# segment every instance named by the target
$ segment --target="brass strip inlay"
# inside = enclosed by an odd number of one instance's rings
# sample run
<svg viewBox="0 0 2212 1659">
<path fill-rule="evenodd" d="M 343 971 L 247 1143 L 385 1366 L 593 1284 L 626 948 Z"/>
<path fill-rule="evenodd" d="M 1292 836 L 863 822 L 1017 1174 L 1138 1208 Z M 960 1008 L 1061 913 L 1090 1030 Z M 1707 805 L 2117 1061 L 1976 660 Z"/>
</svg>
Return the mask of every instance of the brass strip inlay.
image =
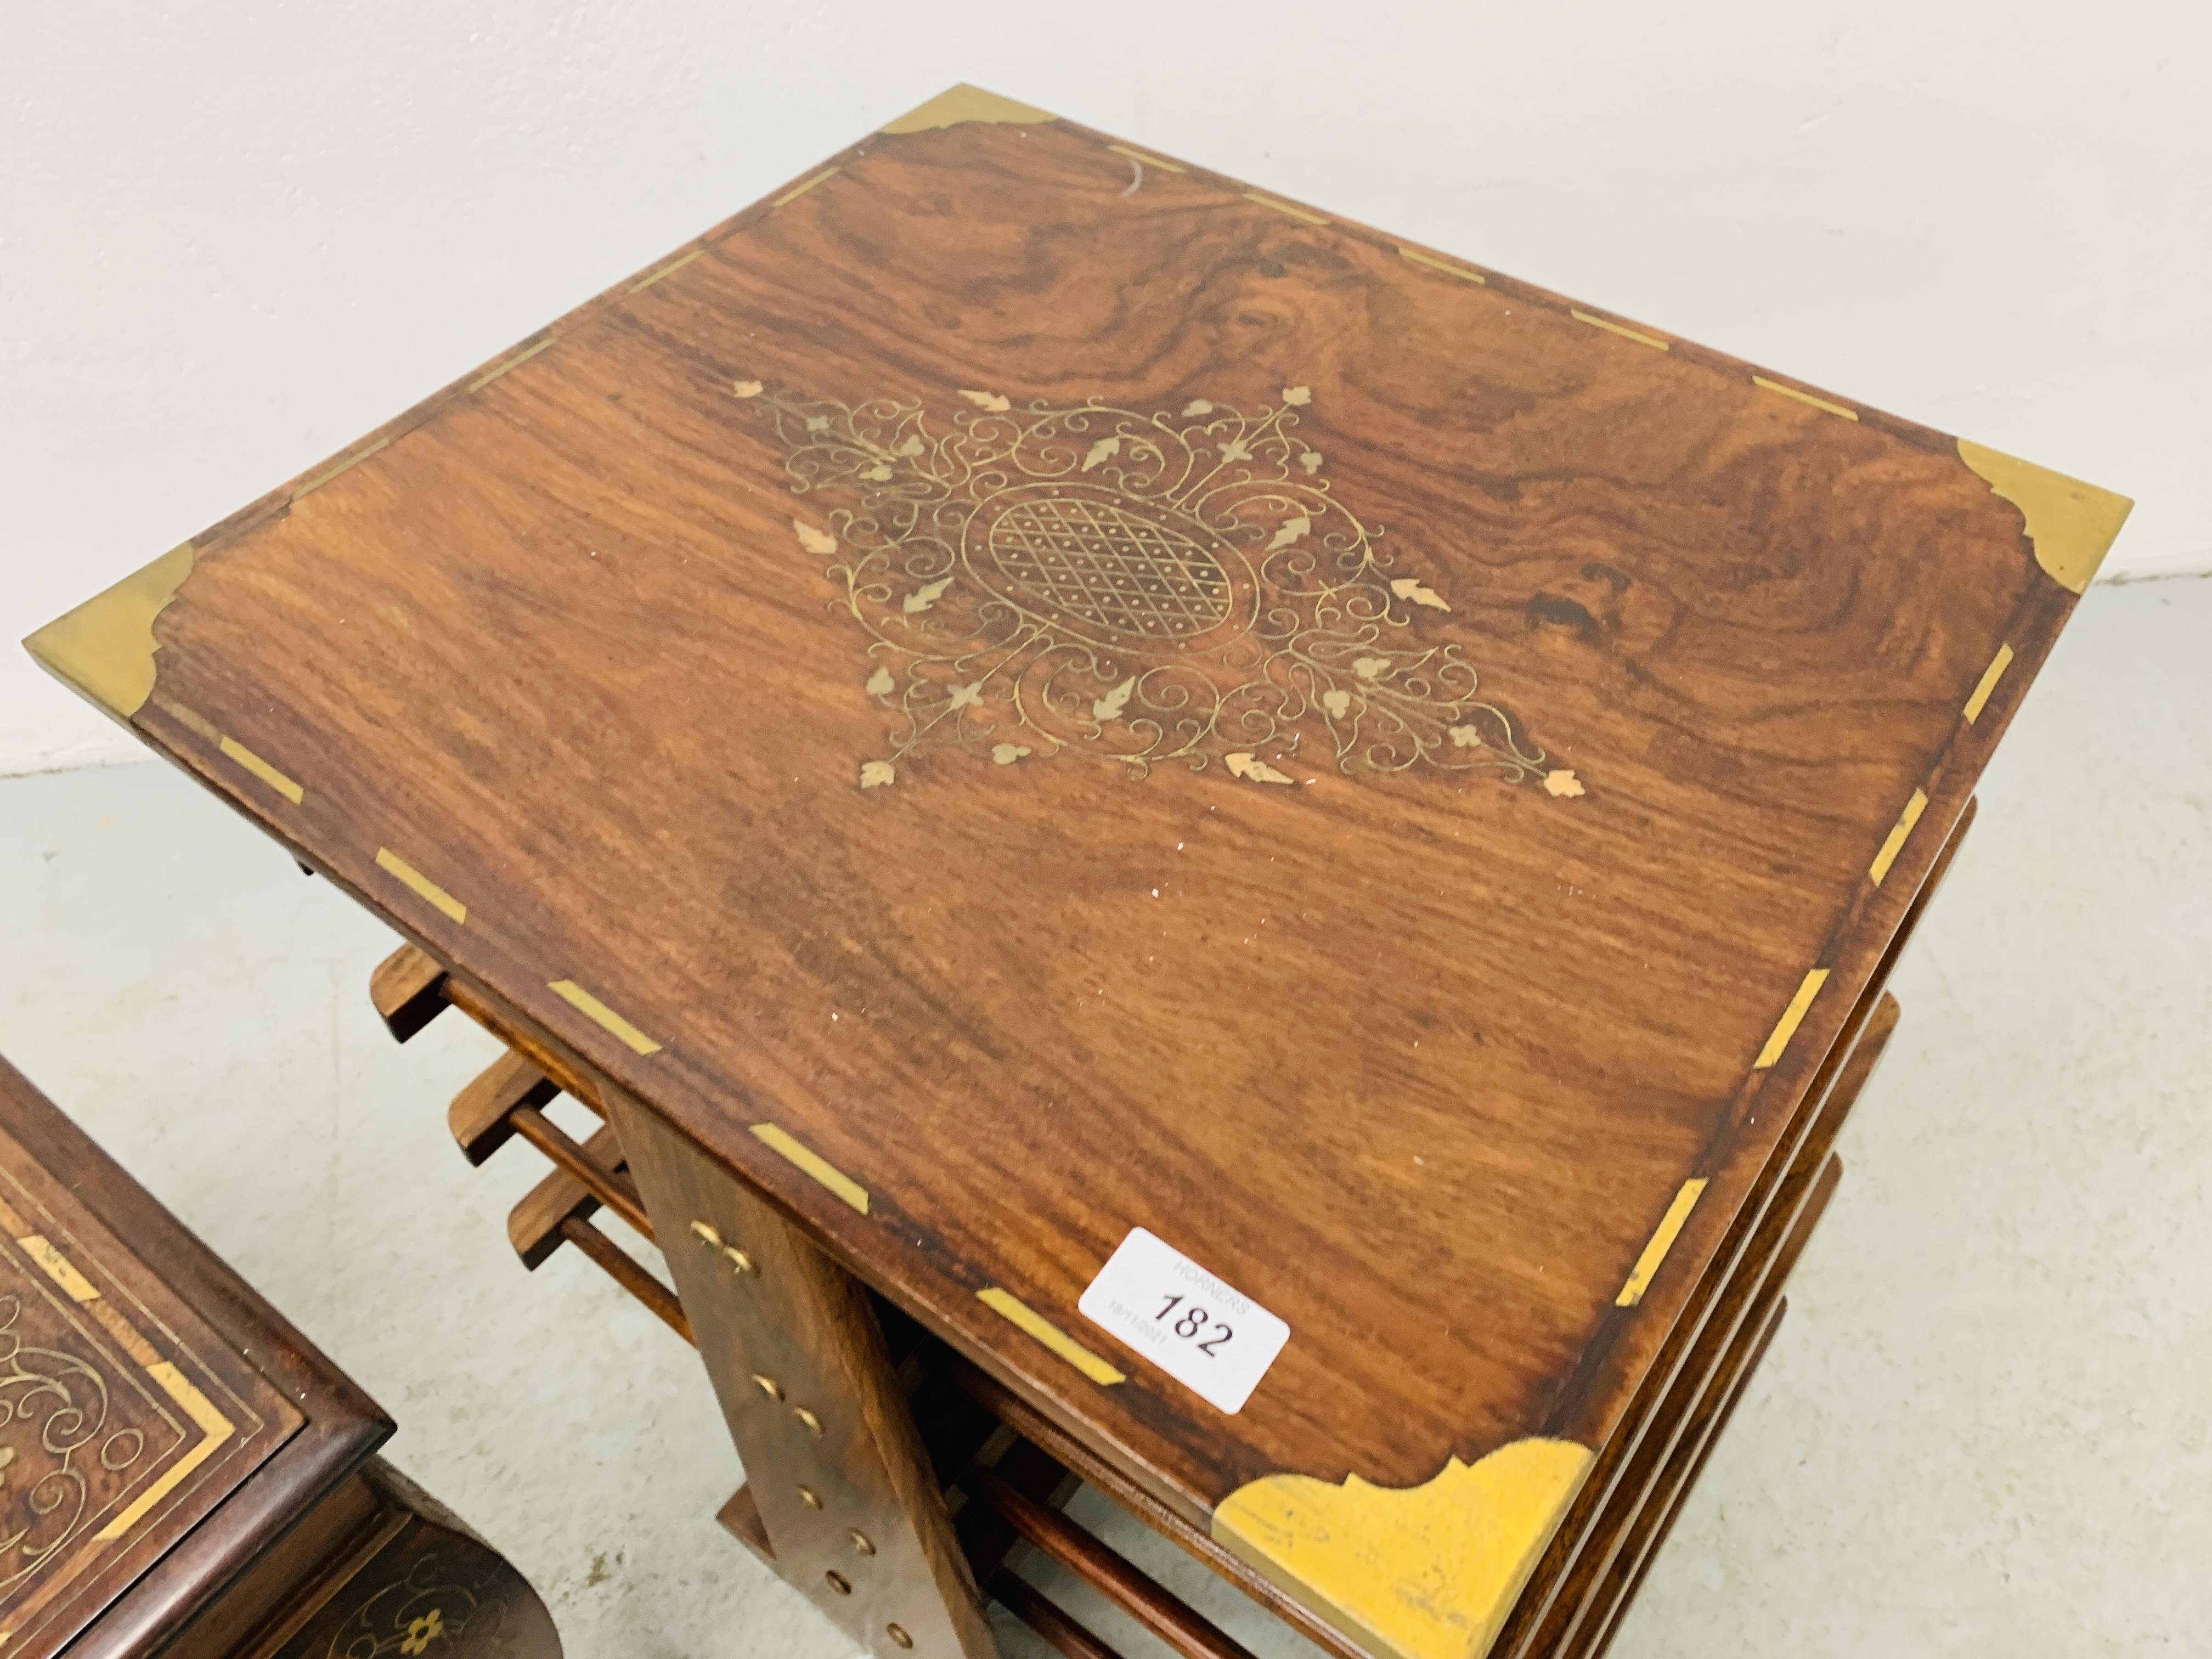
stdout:
<svg viewBox="0 0 2212 1659">
<path fill-rule="evenodd" d="M 1669 342 L 1577 308 L 1571 308 L 1570 314 L 1575 319 L 1641 344 L 1664 351 L 1671 349 Z"/>
<path fill-rule="evenodd" d="M 1399 254 L 1407 260 L 1478 284 L 1486 285 L 1486 276 L 1474 270 L 1467 269 L 1423 252 L 1402 245 L 1398 247 Z"/>
<path fill-rule="evenodd" d="M 441 886 L 433 882 L 387 848 L 380 847 L 374 860 L 378 866 L 458 924 L 465 924 L 467 908 Z"/>
<path fill-rule="evenodd" d="M 1245 198 L 1277 211 L 1316 225 L 1327 225 L 1331 222 L 1328 218 L 1308 210 L 1253 191 L 1246 191 L 1244 195 Z"/>
<path fill-rule="evenodd" d="M 360 450 L 295 489 L 289 499 L 296 502 L 387 447 L 393 440 L 387 436 Z"/>
<path fill-rule="evenodd" d="M 1754 1069 L 1769 1069 L 1778 1061 L 1830 972 L 1826 967 L 1809 969 L 1754 1063 Z"/>
<path fill-rule="evenodd" d="M 1962 716 L 1968 724 L 1975 722 L 2013 659 L 2014 653 L 2008 643 L 2000 647 L 1965 706 Z"/>
<path fill-rule="evenodd" d="M 662 1046 L 572 980 L 550 981 L 548 988 L 641 1056 L 659 1052 Z"/>
<path fill-rule="evenodd" d="M 1633 1307 L 1639 1303 L 1677 1239 L 1708 1182 L 1705 1177 L 1689 1179 L 1683 1183 L 1616 1297 L 1616 1307 Z"/>
<path fill-rule="evenodd" d="M 107 1333 L 132 1360 L 144 1369 L 159 1363 L 160 1355 L 46 1238 L 33 1233 L 17 1237 L 16 1244 Z M 10 1225 L 21 1225 L 21 1218 L 9 1212 L 4 1218 Z"/>
<path fill-rule="evenodd" d="M 76 1304 L 85 1304 L 98 1299 L 100 1293 L 43 1236 L 33 1234 L 16 1239 L 17 1246 L 35 1261 Z"/>
<path fill-rule="evenodd" d="M 163 696 L 155 696 L 151 700 L 154 706 L 161 709 L 182 726 L 211 744 L 220 744 L 222 734 L 213 723 L 191 708 Z"/>
<path fill-rule="evenodd" d="M 1928 799 L 1923 790 L 1916 787 L 1900 816 L 1873 860 L 1869 872 L 1870 879 L 1877 887 L 1882 882 L 1927 805 Z"/>
<path fill-rule="evenodd" d="M 220 753 L 296 805 L 303 803 L 304 791 L 301 785 L 236 740 L 221 732 L 210 721 L 192 708 L 166 698 L 155 698 L 155 704 L 187 729 L 216 745 Z"/>
<path fill-rule="evenodd" d="M 1100 1385 L 1111 1386 L 1127 1381 L 1123 1372 L 1070 1337 L 1065 1331 L 1005 1290 L 994 1286 L 978 1291 L 978 1299 Z"/>
<path fill-rule="evenodd" d="M 870 1197 L 867 1189 L 773 1122 L 751 1124 L 750 1133 L 863 1215 L 869 1212 Z"/>
<path fill-rule="evenodd" d="M 1843 418 L 1856 422 L 1861 417 L 1856 410 L 1799 389 L 1755 374 L 1751 377 L 1753 384 L 1760 388 L 1783 395 Z"/>
<path fill-rule="evenodd" d="M 144 706 L 155 680 L 154 623 L 193 569 L 196 545 L 187 541 L 30 635 L 24 643 L 33 658 L 51 673 L 118 719 L 127 720 Z"/>
<path fill-rule="evenodd" d="M 1961 459 L 1989 485 L 1990 490 L 2021 510 L 2037 562 L 2054 580 L 2077 595 L 2085 591 L 2129 515 L 2133 503 L 2127 498 L 1960 438 L 1956 444 Z"/>
<path fill-rule="evenodd" d="M 677 258 L 631 285 L 628 292 L 635 294 L 658 283 L 704 255 L 707 251 L 702 246 Z"/>
<path fill-rule="evenodd" d="M 1158 167 L 1172 173 L 1183 173 L 1189 170 L 1186 167 L 1118 143 L 1107 145 L 1109 150 L 1130 158 L 1142 164 Z"/>
<path fill-rule="evenodd" d="M 119 1513 L 96 1536 L 100 1541 L 110 1541 L 125 1535 L 143 1516 L 200 1466 L 235 1432 L 234 1425 L 172 1364 L 163 1361 L 145 1368 L 149 1375 L 186 1413 L 204 1434 L 200 1442 L 167 1469 L 138 1498 Z"/>
<path fill-rule="evenodd" d="M 971 122 L 1024 125 L 1054 122 L 1059 118 L 1048 112 L 1027 106 L 966 83 L 960 83 L 879 129 L 884 134 L 909 134 Z"/>
<path fill-rule="evenodd" d="M 550 337 L 508 357 L 468 384 L 465 390 L 471 394 L 477 392 L 527 361 L 551 347 L 556 341 Z"/>
<path fill-rule="evenodd" d="M 770 204 L 772 208 L 780 208 L 814 188 L 841 171 L 841 167 L 831 167 L 773 199 Z"/>
<path fill-rule="evenodd" d="M 295 805 L 303 803 L 304 792 L 301 785 L 232 738 L 224 735 L 219 741 L 220 752 Z"/>
<path fill-rule="evenodd" d="M 149 1368 L 160 1362 L 160 1355 L 106 1299 L 97 1299 L 85 1304 L 87 1313 L 101 1325 L 131 1358 L 143 1368 Z"/>
</svg>

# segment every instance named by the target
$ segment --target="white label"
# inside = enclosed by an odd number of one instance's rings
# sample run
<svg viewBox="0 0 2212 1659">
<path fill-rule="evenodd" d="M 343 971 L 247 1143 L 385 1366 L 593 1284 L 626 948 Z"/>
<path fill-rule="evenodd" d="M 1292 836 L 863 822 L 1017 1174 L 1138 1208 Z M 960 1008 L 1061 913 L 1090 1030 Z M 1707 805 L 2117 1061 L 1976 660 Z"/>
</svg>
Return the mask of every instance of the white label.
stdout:
<svg viewBox="0 0 2212 1659">
<path fill-rule="evenodd" d="M 1078 1304 L 1084 1316 L 1123 1341 L 1225 1413 L 1238 1413 L 1291 1335 L 1287 1324 L 1146 1230 L 1133 1228 L 1085 1291 Z"/>
</svg>

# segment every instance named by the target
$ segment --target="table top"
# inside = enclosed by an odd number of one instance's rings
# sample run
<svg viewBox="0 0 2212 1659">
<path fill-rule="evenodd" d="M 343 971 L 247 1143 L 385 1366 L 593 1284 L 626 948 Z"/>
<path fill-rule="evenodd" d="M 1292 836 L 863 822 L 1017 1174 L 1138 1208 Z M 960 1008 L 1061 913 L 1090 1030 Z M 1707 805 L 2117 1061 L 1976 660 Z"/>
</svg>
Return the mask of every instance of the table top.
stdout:
<svg viewBox="0 0 2212 1659">
<path fill-rule="evenodd" d="M 0 1536 L 12 1546 L 0 1576 L 0 1644 L 10 1656 L 138 1654 L 180 1626 L 390 1433 L 390 1423 L 343 1376 L 3 1059 L 0 1062 L 0 1376 L 9 1413 L 0 1423 Z"/>
<path fill-rule="evenodd" d="M 1517 1505 L 1498 1572 L 1509 1581 L 1612 1428 L 1835 1034 L 2127 506 L 2120 498 L 1527 284 L 968 88 L 855 144 L 33 636 L 41 659 L 403 929 L 568 1042 L 810 1226 L 842 1261 L 1183 1509 L 1285 1565 L 1308 1523 L 1411 1537 L 1477 1495 Z M 1288 1340 L 1239 1411 L 1220 1409 L 1078 1309 L 1100 1266 L 1139 1227 L 1288 1326 Z"/>
</svg>

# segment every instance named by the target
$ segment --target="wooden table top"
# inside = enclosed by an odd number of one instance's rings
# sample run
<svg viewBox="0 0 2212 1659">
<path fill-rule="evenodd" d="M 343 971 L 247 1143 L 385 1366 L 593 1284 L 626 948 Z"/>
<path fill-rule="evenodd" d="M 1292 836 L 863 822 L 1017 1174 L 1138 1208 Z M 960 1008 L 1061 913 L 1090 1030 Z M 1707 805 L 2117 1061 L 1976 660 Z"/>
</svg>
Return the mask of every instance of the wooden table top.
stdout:
<svg viewBox="0 0 2212 1659">
<path fill-rule="evenodd" d="M 33 637 L 42 659 L 400 927 L 571 1044 L 803 1220 L 860 1273 L 1189 1512 L 1372 1501 L 1370 1487 L 1523 1495 L 1542 1528 L 1610 1429 L 1837 1030 L 2128 505 L 2117 496 L 1036 111 L 963 88 L 872 135 Z M 1139 1226 L 1287 1322 L 1289 1340 L 1241 1412 L 1220 1411 L 1078 1312 L 1085 1285 Z"/>
<path fill-rule="evenodd" d="M 391 1425 L 365 1396 L 2 1058 L 0 1063 L 0 1647 L 14 1659 L 39 1659 L 64 1650 L 86 1659 L 147 1652 L 209 1604 L 238 1570 L 283 1534 L 391 1433 Z"/>
</svg>

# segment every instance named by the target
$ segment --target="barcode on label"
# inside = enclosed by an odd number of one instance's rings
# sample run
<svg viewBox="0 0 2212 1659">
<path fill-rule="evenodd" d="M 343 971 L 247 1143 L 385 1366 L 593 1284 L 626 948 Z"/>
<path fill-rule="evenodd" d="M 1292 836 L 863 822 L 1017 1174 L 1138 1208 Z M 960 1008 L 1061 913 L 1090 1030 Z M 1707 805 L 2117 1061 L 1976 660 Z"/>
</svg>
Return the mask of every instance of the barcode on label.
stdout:
<svg viewBox="0 0 2212 1659">
<path fill-rule="evenodd" d="M 1286 1323 L 1143 1228 L 1132 1229 L 1078 1301 L 1079 1311 L 1227 1414 L 1238 1413 L 1290 1337 Z"/>
</svg>

